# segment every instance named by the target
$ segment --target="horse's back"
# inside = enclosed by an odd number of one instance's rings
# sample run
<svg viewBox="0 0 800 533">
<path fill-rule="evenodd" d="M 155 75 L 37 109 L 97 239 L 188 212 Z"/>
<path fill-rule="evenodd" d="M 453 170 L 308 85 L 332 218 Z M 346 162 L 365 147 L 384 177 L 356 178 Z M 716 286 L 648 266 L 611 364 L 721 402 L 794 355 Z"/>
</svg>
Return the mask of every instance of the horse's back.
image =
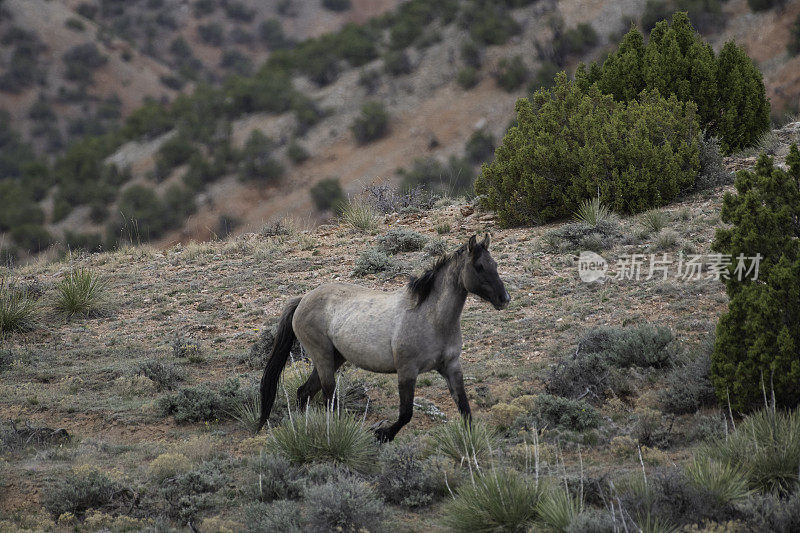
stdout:
<svg viewBox="0 0 800 533">
<path fill-rule="evenodd" d="M 305 295 L 298 306 L 294 319 L 295 330 L 302 343 L 304 336 L 325 335 L 341 355 L 359 367 L 378 372 L 392 372 L 396 371 L 392 351 L 392 341 L 404 307 L 404 295 L 400 292 L 384 292 L 346 283 L 328 283 L 319 286 Z"/>
</svg>

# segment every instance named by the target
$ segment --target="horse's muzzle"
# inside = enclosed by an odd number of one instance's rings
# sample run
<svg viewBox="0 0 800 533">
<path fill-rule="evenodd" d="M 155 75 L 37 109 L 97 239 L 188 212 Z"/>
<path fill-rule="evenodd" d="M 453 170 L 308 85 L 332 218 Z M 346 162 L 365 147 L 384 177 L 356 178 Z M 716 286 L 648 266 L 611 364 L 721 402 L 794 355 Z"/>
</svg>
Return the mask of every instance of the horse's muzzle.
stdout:
<svg viewBox="0 0 800 533">
<path fill-rule="evenodd" d="M 493 303 L 495 309 L 500 310 L 507 308 L 510 301 L 510 296 L 506 290 L 503 295 L 498 302 Z"/>
</svg>

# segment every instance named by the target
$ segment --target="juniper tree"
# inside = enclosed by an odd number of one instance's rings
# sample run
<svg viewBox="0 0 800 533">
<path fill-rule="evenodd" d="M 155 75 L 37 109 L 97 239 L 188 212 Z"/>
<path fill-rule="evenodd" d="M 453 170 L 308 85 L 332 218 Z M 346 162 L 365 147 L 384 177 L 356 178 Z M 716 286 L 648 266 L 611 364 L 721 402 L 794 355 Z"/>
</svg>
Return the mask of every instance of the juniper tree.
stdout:
<svg viewBox="0 0 800 533">
<path fill-rule="evenodd" d="M 770 128 L 770 107 L 765 95 L 765 90 L 762 75 L 741 47 L 730 41 L 725 44 L 718 57 L 717 76 L 717 85 L 719 89 L 720 113 L 717 131 L 722 141 L 722 149 L 726 154 L 755 144 L 761 134 Z"/>
<path fill-rule="evenodd" d="M 744 411 L 762 403 L 764 392 L 771 397 L 773 390 L 777 404 L 792 407 L 800 402 L 800 270 L 800 153 L 794 144 L 787 159 L 789 172 L 775 167 L 771 158 L 764 154 L 760 156 L 754 171 L 740 171 L 735 182 L 737 194 L 726 193 L 720 218 L 733 227 L 717 229 L 713 250 L 733 257 L 726 286 L 730 301 L 728 311 L 720 317 L 712 360 L 712 380 L 718 397 L 724 402 L 730 401 L 733 408 Z M 740 253 L 745 257 L 762 256 L 758 268 L 758 277 L 741 275 L 736 270 Z"/>
<path fill-rule="evenodd" d="M 490 164 L 484 164 L 475 185 L 476 193 L 485 195 L 486 207 L 496 210 L 502 222 L 508 226 L 569 217 L 584 199 L 599 195 L 602 202 L 619 213 L 631 213 L 666 204 L 693 185 L 699 166 L 698 151 L 700 132 L 694 103 L 662 98 L 657 91 L 643 92 L 636 101 L 616 102 L 611 95 L 602 94 L 597 86 L 570 82 L 562 71 L 556 78 L 553 89 L 537 91 L 531 99 L 519 99 L 516 105 L 517 125 L 509 130 Z"/>
<path fill-rule="evenodd" d="M 710 45 L 695 31 L 686 12 L 675 12 L 670 23 L 666 20 L 656 23 L 645 46 L 642 33 L 634 26 L 624 37 L 617 50 L 611 53 L 602 65 L 579 66 L 576 78 L 583 88 L 595 82 L 604 93 L 611 94 L 619 101 L 630 101 L 639 97 L 641 91 L 656 89 L 665 97 L 675 95 L 680 101 L 693 101 L 697 106 L 700 123 L 709 136 L 720 136 L 723 153 L 728 153 L 753 145 L 761 134 L 769 127 L 769 106 L 761 74 L 743 50 L 730 41 L 716 57 Z"/>
<path fill-rule="evenodd" d="M 646 87 L 658 89 L 664 95 L 674 95 L 681 101 L 694 101 L 698 108 L 701 124 L 712 125 L 717 114 L 717 70 L 713 49 L 695 32 L 686 12 L 678 12 L 673 15 L 671 24 L 661 20 L 653 29 L 646 49 L 643 69 Z"/>
</svg>

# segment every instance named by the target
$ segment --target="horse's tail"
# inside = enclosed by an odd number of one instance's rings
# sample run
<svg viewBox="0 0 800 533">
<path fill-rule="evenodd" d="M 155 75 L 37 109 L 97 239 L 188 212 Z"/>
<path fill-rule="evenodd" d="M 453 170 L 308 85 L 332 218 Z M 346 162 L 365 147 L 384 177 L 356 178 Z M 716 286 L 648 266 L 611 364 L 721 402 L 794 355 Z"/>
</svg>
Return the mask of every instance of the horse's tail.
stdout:
<svg viewBox="0 0 800 533">
<path fill-rule="evenodd" d="M 302 299 L 298 297 L 290 301 L 285 308 L 279 322 L 271 354 L 265 368 L 260 386 L 261 408 L 260 419 L 258 430 L 260 430 L 266 422 L 273 406 L 281 373 L 288 359 L 293 344 L 296 338 L 292 325 L 292 320 L 296 309 Z"/>
</svg>

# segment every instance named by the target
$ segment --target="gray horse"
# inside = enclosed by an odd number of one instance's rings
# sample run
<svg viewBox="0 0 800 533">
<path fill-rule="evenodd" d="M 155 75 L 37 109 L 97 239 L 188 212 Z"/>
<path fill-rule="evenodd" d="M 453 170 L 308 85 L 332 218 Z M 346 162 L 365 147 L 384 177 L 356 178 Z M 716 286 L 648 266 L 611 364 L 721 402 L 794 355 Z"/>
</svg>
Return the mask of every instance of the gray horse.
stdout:
<svg viewBox="0 0 800 533">
<path fill-rule="evenodd" d="M 419 277 L 413 277 L 405 288 L 389 293 L 343 283 L 322 284 L 301 298 L 293 298 L 283 311 L 272 351 L 261 381 L 261 406 L 260 429 L 268 418 L 275 399 L 278 382 L 296 336 L 308 353 L 314 368 L 309 378 L 296 392 L 301 409 L 321 389 L 328 405 L 334 401 L 336 371 L 346 360 L 365 370 L 382 373 L 397 373 L 400 402 L 399 418 L 393 425 L 376 429 L 376 439 L 390 442 L 402 427 L 411 420 L 416 380 L 420 373 L 436 370 L 444 377 L 461 414 L 467 421 L 471 417 L 469 404 L 464 388 L 460 357 L 462 342 L 460 318 L 468 292 L 489 302 L 498 310 L 506 308 L 511 298 L 497 272 L 497 265 L 488 252 L 491 237 L 487 234 L 480 243 L 474 235 L 455 252 L 439 258 L 435 265 Z"/>
</svg>

